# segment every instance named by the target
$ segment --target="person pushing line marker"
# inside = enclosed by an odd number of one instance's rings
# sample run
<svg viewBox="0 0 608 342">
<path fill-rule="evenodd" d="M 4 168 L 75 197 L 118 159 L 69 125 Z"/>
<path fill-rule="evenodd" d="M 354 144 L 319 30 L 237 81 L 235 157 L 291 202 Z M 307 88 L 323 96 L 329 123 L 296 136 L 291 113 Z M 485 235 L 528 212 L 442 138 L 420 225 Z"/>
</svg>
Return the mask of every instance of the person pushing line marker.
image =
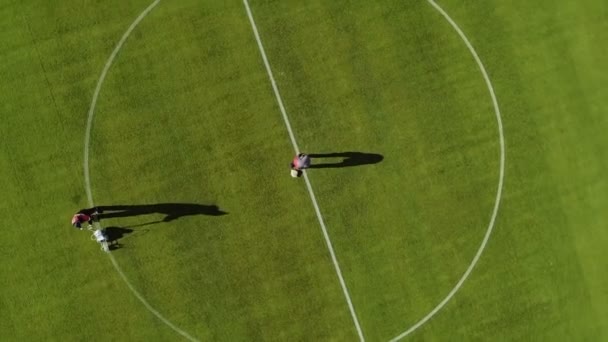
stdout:
<svg viewBox="0 0 608 342">
<path fill-rule="evenodd" d="M 97 209 L 94 209 L 92 213 L 88 210 L 82 210 L 75 214 L 72 218 L 71 222 L 75 229 L 83 230 L 82 225 L 84 222 L 88 222 L 88 229 L 92 229 L 92 224 L 94 219 L 98 214 L 98 213 Z"/>
</svg>

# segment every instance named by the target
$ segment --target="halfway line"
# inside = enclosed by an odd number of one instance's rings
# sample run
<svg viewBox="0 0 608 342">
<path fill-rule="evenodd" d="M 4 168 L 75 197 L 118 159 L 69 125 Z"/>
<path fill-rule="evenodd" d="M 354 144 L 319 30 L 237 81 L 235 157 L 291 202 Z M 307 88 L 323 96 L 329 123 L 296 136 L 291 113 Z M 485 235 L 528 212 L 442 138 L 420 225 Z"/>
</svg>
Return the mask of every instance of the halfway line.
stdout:
<svg viewBox="0 0 608 342">
<path fill-rule="evenodd" d="M 362 330 L 356 315 L 354 307 L 344 280 L 328 233 L 309 179 L 304 171 L 304 177 L 309 194 L 311 199 L 326 242 L 329 251 L 346 300 L 353 320 L 361 342 L 365 341 Z M 275 80 L 273 76 L 269 62 L 264 49 L 250 8 L 247 0 L 243 0 L 251 26 L 257 42 L 258 47 L 271 83 L 275 96 L 281 112 L 292 143 L 294 149 L 297 155 L 300 152 L 287 115 Z"/>
</svg>

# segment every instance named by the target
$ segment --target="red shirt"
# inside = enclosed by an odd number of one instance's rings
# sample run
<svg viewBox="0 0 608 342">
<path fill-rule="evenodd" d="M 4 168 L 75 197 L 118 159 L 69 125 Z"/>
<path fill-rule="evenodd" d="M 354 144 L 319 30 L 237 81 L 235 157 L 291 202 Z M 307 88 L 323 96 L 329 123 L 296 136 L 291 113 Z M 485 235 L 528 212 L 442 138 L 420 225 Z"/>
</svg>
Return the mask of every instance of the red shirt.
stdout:
<svg viewBox="0 0 608 342">
<path fill-rule="evenodd" d="M 83 222 L 89 221 L 91 220 L 90 216 L 87 215 L 82 213 L 78 213 L 73 216 L 72 221 L 71 221 L 73 225 L 77 223 L 78 222 L 82 223 Z"/>
</svg>

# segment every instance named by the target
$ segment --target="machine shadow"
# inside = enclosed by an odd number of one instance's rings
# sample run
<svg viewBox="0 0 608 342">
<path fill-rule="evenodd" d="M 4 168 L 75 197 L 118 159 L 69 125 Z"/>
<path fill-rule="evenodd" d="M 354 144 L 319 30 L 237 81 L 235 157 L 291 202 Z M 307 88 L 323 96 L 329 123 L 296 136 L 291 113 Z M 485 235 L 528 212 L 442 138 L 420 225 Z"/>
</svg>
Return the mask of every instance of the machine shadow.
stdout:
<svg viewBox="0 0 608 342">
<path fill-rule="evenodd" d="M 339 168 L 375 164 L 381 162 L 384 158 L 381 154 L 358 152 L 337 152 L 335 153 L 309 154 L 308 155 L 312 160 L 311 166 L 310 164 L 309 169 L 334 168 Z M 325 161 L 317 164 L 314 159 L 325 159 L 327 158 L 343 158 L 339 161 Z"/>
<path fill-rule="evenodd" d="M 118 241 L 126 235 L 132 233 L 133 229 L 118 227 L 110 226 L 112 227 L 107 227 L 103 229 L 108 241 L 108 243 L 110 250 L 116 250 L 124 246 Z"/>
</svg>

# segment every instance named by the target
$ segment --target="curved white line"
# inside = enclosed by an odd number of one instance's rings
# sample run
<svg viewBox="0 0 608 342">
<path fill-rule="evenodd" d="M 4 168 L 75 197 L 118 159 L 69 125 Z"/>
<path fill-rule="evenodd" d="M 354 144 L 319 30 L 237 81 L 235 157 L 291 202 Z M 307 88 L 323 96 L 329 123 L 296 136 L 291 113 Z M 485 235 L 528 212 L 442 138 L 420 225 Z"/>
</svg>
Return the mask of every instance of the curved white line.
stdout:
<svg viewBox="0 0 608 342">
<path fill-rule="evenodd" d="M 471 44 L 459 27 L 439 5 L 432 0 L 427 0 L 432 6 L 444 16 L 465 43 L 473 56 L 481 71 L 491 96 L 497 120 L 500 140 L 500 168 L 498 188 L 492 216 L 485 236 L 472 262 L 456 285 L 445 298 L 432 311 L 406 331 L 392 339 L 391 342 L 402 339 L 430 320 L 435 314 L 441 310 L 460 288 L 472 271 L 482 254 L 492 233 L 500 204 L 504 180 L 505 158 L 505 145 L 502 121 L 498 104 L 493 87 L 482 62 Z M 94 204 L 90 183 L 89 160 L 90 134 L 96 105 L 102 85 L 109 69 L 122 46 L 137 25 L 161 0 L 156 0 L 147 7 L 136 19 L 121 38 L 104 66 L 96 87 L 89 112 L 85 134 L 84 169 L 85 185 L 88 201 L 92 208 Z M 109 254 L 111 260 L 116 270 L 132 292 L 144 305 L 153 314 L 169 327 L 191 341 L 198 341 L 186 332 L 180 329 L 165 318 L 147 302 L 145 298 L 136 290 L 122 271 L 113 256 Z"/>
<path fill-rule="evenodd" d="M 106 253 L 109 255 L 110 259 L 116 270 L 124 281 L 131 291 L 142 303 L 147 309 L 164 323 L 178 333 L 187 339 L 191 341 L 199 341 L 193 337 L 183 330 L 178 327 L 168 320 L 148 303 L 146 299 L 136 290 L 122 270 L 119 266 L 113 255 L 110 253 Z"/>
<path fill-rule="evenodd" d="M 84 144 L 84 160 L 83 164 L 85 181 L 85 187 L 90 208 L 95 206 L 91 190 L 89 166 L 89 158 L 90 136 L 95 109 L 101 88 L 109 69 L 118 53 L 129 36 L 135 28 L 153 8 L 157 6 L 160 0 L 156 0 L 146 8 L 134 21 L 123 35 L 111 54 L 106 63 L 98 80 L 88 114 Z M 136 290 L 120 267 L 112 254 L 108 253 L 111 261 L 116 270 L 124 281 L 127 286 L 131 291 L 147 309 L 165 324 L 190 341 L 199 341 L 175 325 L 167 319 L 149 304 L 147 300 Z M 98 223 L 96 223 L 98 229 Z"/>
<path fill-rule="evenodd" d="M 152 4 L 147 7 L 134 21 L 123 35 L 118 43 L 112 52 L 105 65 L 98 80 L 93 96 L 90 108 L 88 114 L 84 143 L 85 147 L 84 154 L 84 170 L 85 184 L 87 196 L 90 205 L 93 206 L 93 198 L 90 184 L 89 161 L 89 156 L 90 134 L 96 105 L 101 88 L 107 74 L 115 58 L 125 42 L 134 29 L 143 19 L 161 0 L 155 0 Z"/>
<path fill-rule="evenodd" d="M 392 342 L 402 339 L 430 320 L 436 313 L 442 309 L 461 287 L 472 271 L 482 254 L 492 233 L 500 204 L 502 194 L 505 164 L 505 145 L 502 121 L 497 99 L 490 79 L 481 60 L 473 47 L 465 35 L 459 27 L 443 9 L 436 3 L 432 0 L 427 0 L 451 25 L 465 43 L 477 63 L 487 85 L 493 104 L 498 125 L 500 145 L 500 166 L 498 187 L 494 206 L 490 222 L 483 240 L 473 260 L 461 278 L 455 286 L 443 300 L 427 315 L 407 330 L 389 341 Z"/>
</svg>

